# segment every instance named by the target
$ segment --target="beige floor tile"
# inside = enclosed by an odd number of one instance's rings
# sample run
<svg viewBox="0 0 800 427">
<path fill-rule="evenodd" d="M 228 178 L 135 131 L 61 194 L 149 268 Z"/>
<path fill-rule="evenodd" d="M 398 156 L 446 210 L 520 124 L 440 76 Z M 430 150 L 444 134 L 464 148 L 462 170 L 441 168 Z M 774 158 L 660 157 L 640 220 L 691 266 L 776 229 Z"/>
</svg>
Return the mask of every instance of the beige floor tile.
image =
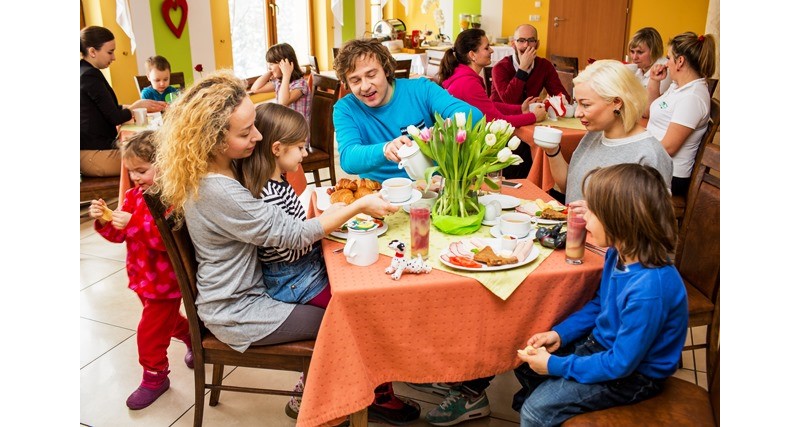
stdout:
<svg viewBox="0 0 800 427">
<path fill-rule="evenodd" d="M 142 305 L 135 292 L 128 288 L 128 279 L 126 271 L 123 269 L 94 284 L 81 290 L 80 297 L 81 317 L 108 324 L 126 328 L 130 330 L 135 331 L 141 317 Z"/>
<path fill-rule="evenodd" d="M 97 233 L 93 231 L 93 233 L 81 239 L 81 254 L 90 255 L 124 262 L 127 253 L 125 243 L 113 243 L 108 241 Z"/>
<path fill-rule="evenodd" d="M 135 334 L 129 329 L 81 318 L 80 321 L 80 365 L 82 369 L 89 363 L 93 361 Z"/>
<path fill-rule="evenodd" d="M 124 262 L 111 260 L 90 255 L 80 254 L 80 289 L 82 290 L 91 285 L 120 271 L 124 271 L 125 267 Z"/>
</svg>

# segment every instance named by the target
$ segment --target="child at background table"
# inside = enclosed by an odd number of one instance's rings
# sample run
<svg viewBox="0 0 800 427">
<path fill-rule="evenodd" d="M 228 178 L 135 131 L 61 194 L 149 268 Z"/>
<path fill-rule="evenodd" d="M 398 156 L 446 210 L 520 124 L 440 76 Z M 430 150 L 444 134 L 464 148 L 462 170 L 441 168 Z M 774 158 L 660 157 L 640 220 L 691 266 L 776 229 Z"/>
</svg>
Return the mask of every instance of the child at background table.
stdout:
<svg viewBox="0 0 800 427">
<path fill-rule="evenodd" d="M 309 94 L 309 85 L 299 66 L 295 51 L 288 43 L 282 43 L 271 46 L 268 50 L 266 56 L 268 71 L 257 79 L 251 87 L 251 93 L 261 93 L 276 92 L 276 102 L 288 107 L 302 114 L 306 122 L 310 121 L 311 98 Z"/>
<path fill-rule="evenodd" d="M 141 99 L 149 99 L 159 101 L 165 101 L 168 94 L 179 92 L 175 87 L 170 86 L 171 66 L 165 57 L 158 55 L 146 58 L 145 64 L 147 77 L 152 85 L 141 90 Z"/>
<path fill-rule="evenodd" d="M 153 143 L 153 131 L 141 131 L 119 147 L 123 161 L 135 186 L 126 192 L 121 209 L 111 212 L 102 199 L 91 201 L 90 216 L 95 219 L 95 230 L 107 240 L 116 243 L 126 242 L 126 268 L 129 279 L 129 288 L 136 292 L 143 305 L 142 316 L 137 328 L 137 343 L 140 363 L 144 370 L 141 385 L 127 398 L 126 405 L 135 410 L 147 407 L 170 387 L 167 351 L 172 337 L 180 339 L 188 347 L 184 361 L 190 369 L 194 367 L 189 328 L 187 320 L 180 312 L 181 296 L 177 281 L 161 237 L 143 197 L 143 193 L 153 184 L 155 149 Z"/>
<path fill-rule="evenodd" d="M 286 214 L 302 220 L 306 219 L 305 211 L 295 192 L 285 179 L 285 173 L 298 170 L 302 161 L 308 154 L 305 148 L 305 142 L 309 133 L 308 124 L 300 113 L 289 108 L 275 103 L 265 103 L 256 107 L 255 127 L 264 137 L 257 145 L 254 154 L 237 163 L 237 170 L 241 183 L 257 198 L 263 198 L 264 202 L 279 206 Z M 324 259 L 321 250 L 321 243 L 319 239 L 310 245 L 296 248 L 273 246 L 263 246 L 258 249 L 258 255 L 261 262 L 264 283 L 268 294 L 274 299 L 285 302 L 306 304 L 326 308 L 331 298 L 330 287 Z M 391 422 L 407 421 L 418 418 L 419 408 L 398 399 L 394 394 L 391 383 L 385 383 L 376 388 L 375 401 L 370 407 L 370 412 L 380 411 L 385 416 L 381 420 Z M 302 398 L 291 397 L 285 408 L 287 415 L 297 419 Z M 303 374 L 295 387 L 295 391 L 303 392 L 304 387 Z"/>
<path fill-rule="evenodd" d="M 641 401 L 657 395 L 662 389 L 663 381 L 676 371 L 686 336 L 688 321 L 688 302 L 682 278 L 668 256 L 675 250 L 677 228 L 669 192 L 660 173 L 650 166 L 629 163 L 593 169 L 583 180 L 587 227 L 598 245 L 608 247 L 599 289 L 595 298 L 550 331 L 537 333 L 528 340 L 526 349 L 518 351 L 518 356 L 524 363 L 514 371 L 523 388 L 514 395 L 512 407 L 520 412 L 521 426 L 555 426 L 578 414 Z"/>
</svg>

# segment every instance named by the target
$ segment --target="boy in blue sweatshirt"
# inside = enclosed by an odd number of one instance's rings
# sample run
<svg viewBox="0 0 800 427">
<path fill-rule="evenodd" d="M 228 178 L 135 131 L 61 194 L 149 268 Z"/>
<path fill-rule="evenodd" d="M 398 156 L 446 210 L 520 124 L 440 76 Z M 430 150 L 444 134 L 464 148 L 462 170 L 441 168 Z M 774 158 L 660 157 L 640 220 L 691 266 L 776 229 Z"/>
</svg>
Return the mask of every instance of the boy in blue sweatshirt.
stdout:
<svg viewBox="0 0 800 427">
<path fill-rule="evenodd" d="M 654 396 L 661 391 L 663 381 L 676 371 L 684 343 L 688 325 L 688 304 L 684 284 L 668 254 L 674 252 L 677 228 L 669 192 L 660 175 L 653 167 L 636 164 L 621 164 L 591 171 L 583 180 L 585 202 L 572 203 L 569 209 L 584 209 L 587 228 L 597 244 L 608 248 L 599 289 L 594 299 L 549 331 L 535 334 L 528 340 L 526 348 L 518 351 L 518 356 L 524 363 L 514 371 L 523 388 L 514 395 L 513 407 L 520 412 L 521 426 L 555 426 L 578 414 L 641 401 Z"/>
</svg>

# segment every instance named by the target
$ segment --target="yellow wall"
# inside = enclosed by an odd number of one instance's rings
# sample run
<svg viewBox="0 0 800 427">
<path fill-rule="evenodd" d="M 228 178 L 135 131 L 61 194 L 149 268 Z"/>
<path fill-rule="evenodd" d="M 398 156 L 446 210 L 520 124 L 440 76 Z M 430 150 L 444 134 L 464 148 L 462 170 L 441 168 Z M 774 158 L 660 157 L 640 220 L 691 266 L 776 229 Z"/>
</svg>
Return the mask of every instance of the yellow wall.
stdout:
<svg viewBox="0 0 800 427">
<path fill-rule="evenodd" d="M 217 69 L 225 68 L 229 69 L 233 68 L 229 10 L 227 1 L 219 1 L 209 0 L 211 13 L 212 29 L 214 44 L 215 65 Z"/>
<path fill-rule="evenodd" d="M 115 11 L 116 11 L 115 0 L 82 0 L 87 26 L 95 25 L 107 28 L 114 34 L 116 43 L 115 60 L 110 67 L 103 71 L 113 88 L 120 104 L 129 104 L 140 98 L 140 94 L 136 89 L 133 76 L 137 75 L 138 71 L 136 55 L 131 53 L 130 40 L 116 22 Z"/>
</svg>

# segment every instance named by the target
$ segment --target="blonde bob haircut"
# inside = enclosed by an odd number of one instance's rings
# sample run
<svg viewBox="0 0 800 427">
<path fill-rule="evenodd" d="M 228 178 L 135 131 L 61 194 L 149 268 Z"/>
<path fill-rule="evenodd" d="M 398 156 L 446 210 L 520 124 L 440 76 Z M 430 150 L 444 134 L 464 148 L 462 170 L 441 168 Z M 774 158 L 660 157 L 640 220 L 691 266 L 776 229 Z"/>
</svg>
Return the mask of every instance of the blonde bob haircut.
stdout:
<svg viewBox="0 0 800 427">
<path fill-rule="evenodd" d="M 586 67 L 574 80 L 575 85 L 586 83 L 603 99 L 610 103 L 620 99 L 622 105 L 619 109 L 625 132 L 629 132 L 637 123 L 644 113 L 647 102 L 647 92 L 632 72 L 627 69 L 622 63 L 616 60 L 598 60 Z"/>
<path fill-rule="evenodd" d="M 188 199 L 197 197 L 201 178 L 208 173 L 209 165 L 215 157 L 226 149 L 231 115 L 247 96 L 245 82 L 233 74 L 231 70 L 220 70 L 203 78 L 187 89 L 176 101 L 171 104 L 165 115 L 163 126 L 156 133 L 156 168 L 158 172 L 155 181 L 154 191 L 160 191 L 162 200 L 166 206 L 172 206 L 176 221 L 180 222 L 184 211 L 184 205 Z"/>
</svg>

